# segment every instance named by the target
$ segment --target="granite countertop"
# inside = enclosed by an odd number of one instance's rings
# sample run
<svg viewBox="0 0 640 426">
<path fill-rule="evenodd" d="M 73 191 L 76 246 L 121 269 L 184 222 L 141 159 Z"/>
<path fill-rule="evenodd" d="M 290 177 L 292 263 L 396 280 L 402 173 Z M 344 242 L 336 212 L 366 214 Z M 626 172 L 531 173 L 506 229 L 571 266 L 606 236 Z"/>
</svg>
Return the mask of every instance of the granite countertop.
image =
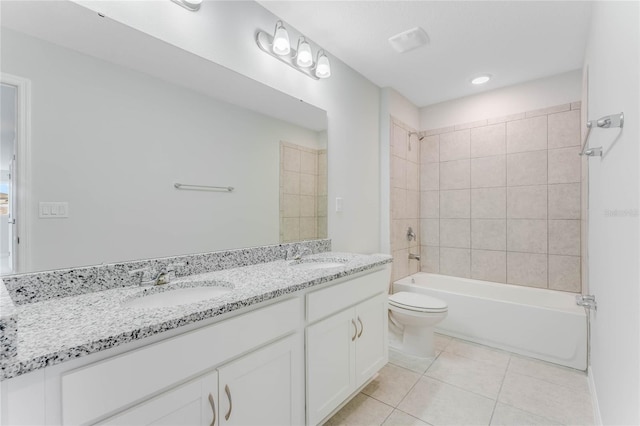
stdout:
<svg viewBox="0 0 640 426">
<path fill-rule="evenodd" d="M 345 266 L 322 269 L 302 269 L 290 267 L 292 261 L 281 260 L 178 278 L 166 287 L 156 288 L 134 286 L 107 290 L 15 306 L 15 317 L 17 321 L 17 355 L 3 366 L 1 380 L 11 378 L 25 373 L 120 345 L 223 314 L 376 267 L 391 262 L 391 256 L 383 254 L 365 255 L 345 253 L 326 252 L 305 257 L 305 261 L 340 260 Z M 194 303 L 160 308 L 125 307 L 121 305 L 138 296 L 142 292 L 157 292 L 169 288 L 193 286 L 195 281 L 211 281 L 223 282 L 223 286 L 232 287 L 232 291 L 215 298 Z"/>
</svg>

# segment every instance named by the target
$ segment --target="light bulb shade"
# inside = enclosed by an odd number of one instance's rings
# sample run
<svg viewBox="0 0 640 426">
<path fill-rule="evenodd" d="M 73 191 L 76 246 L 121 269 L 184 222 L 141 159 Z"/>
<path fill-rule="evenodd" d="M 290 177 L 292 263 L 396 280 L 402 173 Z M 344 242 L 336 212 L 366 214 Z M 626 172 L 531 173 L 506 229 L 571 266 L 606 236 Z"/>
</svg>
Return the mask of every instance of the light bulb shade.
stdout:
<svg viewBox="0 0 640 426">
<path fill-rule="evenodd" d="M 299 67 L 303 67 L 307 68 L 313 66 L 313 57 L 310 45 L 303 37 L 298 43 L 298 47 L 296 57 L 296 63 Z"/>
<path fill-rule="evenodd" d="M 290 45 L 289 36 L 287 31 L 284 27 L 281 21 L 278 21 L 274 34 L 272 49 L 274 53 L 281 56 L 286 55 L 290 53 Z"/>
<path fill-rule="evenodd" d="M 328 57 L 323 53 L 319 53 L 316 67 L 316 71 L 315 73 L 318 78 L 327 78 L 331 76 L 331 69 Z"/>
</svg>

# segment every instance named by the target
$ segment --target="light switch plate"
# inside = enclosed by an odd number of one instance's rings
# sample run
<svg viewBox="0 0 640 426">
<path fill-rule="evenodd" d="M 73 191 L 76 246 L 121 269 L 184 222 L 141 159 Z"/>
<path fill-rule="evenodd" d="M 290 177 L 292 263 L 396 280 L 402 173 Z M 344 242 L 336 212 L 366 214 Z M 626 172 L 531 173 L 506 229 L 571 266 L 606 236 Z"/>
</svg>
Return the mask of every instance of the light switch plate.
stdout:
<svg viewBox="0 0 640 426">
<path fill-rule="evenodd" d="M 39 218 L 48 219 L 68 218 L 70 216 L 68 215 L 69 209 L 68 202 L 39 202 Z"/>
<path fill-rule="evenodd" d="M 343 198 L 339 197 L 336 197 L 335 202 L 336 202 L 335 207 L 335 211 L 338 212 L 342 212 L 343 210 Z"/>
</svg>

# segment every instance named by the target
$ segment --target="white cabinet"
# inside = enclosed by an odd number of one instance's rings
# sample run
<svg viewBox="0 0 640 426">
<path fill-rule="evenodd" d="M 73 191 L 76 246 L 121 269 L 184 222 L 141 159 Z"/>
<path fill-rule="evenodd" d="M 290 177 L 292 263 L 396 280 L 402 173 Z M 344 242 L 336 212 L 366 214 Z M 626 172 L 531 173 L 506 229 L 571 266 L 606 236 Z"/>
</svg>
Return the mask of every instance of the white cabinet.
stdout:
<svg viewBox="0 0 640 426">
<path fill-rule="evenodd" d="M 295 388 L 300 369 L 296 336 L 290 336 L 286 338 L 250 353 L 194 380 L 165 392 L 154 398 L 106 420 L 100 425 L 187 425 L 191 426 L 202 425 L 212 426 L 233 425 L 293 425 L 300 422 L 302 410 L 301 398 Z"/>
<path fill-rule="evenodd" d="M 190 426 L 217 426 L 217 400 L 214 395 L 217 388 L 217 372 L 215 371 L 186 384 L 166 392 L 119 415 L 113 417 L 99 424 L 113 426 L 119 425 Z"/>
<path fill-rule="evenodd" d="M 310 425 L 318 424 L 345 400 L 377 373 L 387 363 L 387 294 L 380 294 L 353 307 L 332 315 L 308 327 L 306 332 L 307 350 L 307 420 Z"/>
</svg>

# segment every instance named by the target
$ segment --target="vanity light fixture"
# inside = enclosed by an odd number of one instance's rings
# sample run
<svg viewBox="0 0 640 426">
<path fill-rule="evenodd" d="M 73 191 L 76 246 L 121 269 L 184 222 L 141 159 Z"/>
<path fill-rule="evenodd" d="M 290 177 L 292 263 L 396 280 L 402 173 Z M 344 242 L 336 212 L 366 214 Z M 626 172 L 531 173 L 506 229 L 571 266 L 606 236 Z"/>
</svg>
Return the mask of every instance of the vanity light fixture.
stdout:
<svg viewBox="0 0 640 426">
<path fill-rule="evenodd" d="M 311 46 L 304 36 L 301 35 L 295 48 L 290 45 L 288 33 L 282 21 L 277 21 L 273 36 L 263 31 L 258 31 L 256 35 L 256 43 L 261 50 L 275 58 L 308 76 L 316 80 L 327 78 L 331 75 L 331 71 L 329 59 L 325 51 L 320 49 L 314 63 L 314 57 Z"/>
<path fill-rule="evenodd" d="M 471 83 L 474 85 L 479 85 L 487 83 L 491 78 L 492 76 L 488 74 L 484 74 L 476 77 L 471 80 Z"/>
<path fill-rule="evenodd" d="M 203 0 L 171 0 L 175 3 L 181 6 L 190 11 L 195 12 L 199 10 L 201 6 Z"/>
</svg>

